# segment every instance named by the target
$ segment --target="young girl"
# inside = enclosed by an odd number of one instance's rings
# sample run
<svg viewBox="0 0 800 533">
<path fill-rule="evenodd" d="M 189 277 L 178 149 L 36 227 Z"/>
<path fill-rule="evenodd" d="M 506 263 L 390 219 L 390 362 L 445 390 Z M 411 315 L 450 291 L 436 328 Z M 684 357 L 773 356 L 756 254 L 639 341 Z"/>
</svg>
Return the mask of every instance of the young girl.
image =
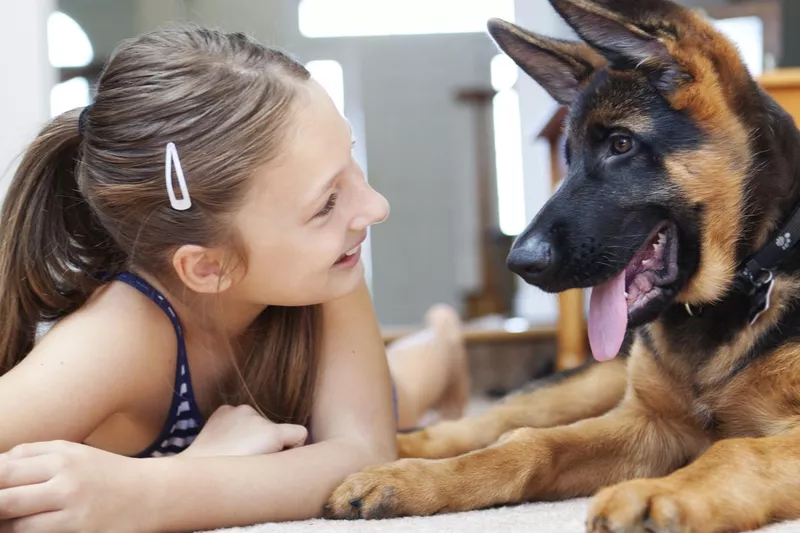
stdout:
<svg viewBox="0 0 800 533">
<path fill-rule="evenodd" d="M 61 115 L 45 127 L 24 156 L 5 199 L 0 224 L 0 406 L 0 531 L 187 531 L 318 516 L 334 487 L 349 473 L 396 457 L 396 426 L 412 425 L 431 407 L 459 415 L 467 395 L 457 316 L 448 308 L 436 307 L 428 313 L 429 333 L 396 345 L 388 361 L 358 258 L 368 227 L 387 218 L 388 203 L 367 184 L 351 153 L 351 131 L 322 87 L 295 60 L 242 36 L 194 28 L 159 32 L 124 43 L 109 60 L 90 108 Z M 37 341 L 42 324 L 52 327 Z"/>
</svg>

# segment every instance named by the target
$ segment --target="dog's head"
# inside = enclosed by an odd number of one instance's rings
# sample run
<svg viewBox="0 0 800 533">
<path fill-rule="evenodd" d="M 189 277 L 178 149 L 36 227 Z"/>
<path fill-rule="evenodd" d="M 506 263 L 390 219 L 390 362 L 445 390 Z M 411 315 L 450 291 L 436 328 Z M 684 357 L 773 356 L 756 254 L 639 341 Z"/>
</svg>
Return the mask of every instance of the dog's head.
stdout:
<svg viewBox="0 0 800 533">
<path fill-rule="evenodd" d="M 500 20 L 490 20 L 489 31 L 500 48 L 559 102 L 570 107 L 565 126 L 567 175 L 561 186 L 516 241 L 507 261 L 510 268 L 528 282 L 552 293 L 578 287 L 593 287 L 589 329 L 595 356 L 602 359 L 615 356 L 627 326 L 639 325 L 657 318 L 671 303 L 705 304 L 719 299 L 731 284 L 743 252 L 765 238 L 770 225 L 764 222 L 770 194 L 785 194 L 777 180 L 769 191 L 751 179 L 760 159 L 755 140 L 769 120 L 765 115 L 771 113 L 786 119 L 751 78 L 735 47 L 698 14 L 667 0 L 550 0 L 551 4 L 585 42 L 568 42 L 541 36 Z"/>
</svg>

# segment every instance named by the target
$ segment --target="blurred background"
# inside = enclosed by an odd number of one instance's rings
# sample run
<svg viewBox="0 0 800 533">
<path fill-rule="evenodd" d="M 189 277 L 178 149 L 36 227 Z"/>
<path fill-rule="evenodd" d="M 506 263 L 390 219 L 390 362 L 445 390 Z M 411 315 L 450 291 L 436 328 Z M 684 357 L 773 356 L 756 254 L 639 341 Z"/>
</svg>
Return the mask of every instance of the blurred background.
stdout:
<svg viewBox="0 0 800 533">
<path fill-rule="evenodd" d="M 359 141 L 356 154 L 374 187 L 388 198 L 393 210 L 388 221 L 374 228 L 364 254 L 376 309 L 388 341 L 419 326 L 428 307 L 440 301 L 455 306 L 467 322 L 477 388 L 504 390 L 535 374 L 577 365 L 588 356 L 585 336 L 586 290 L 558 296 L 546 295 L 519 282 L 505 267 L 505 257 L 513 240 L 546 200 L 560 179 L 560 110 L 551 98 L 499 52 L 485 31 L 486 19 L 497 16 L 554 37 L 573 37 L 546 0 L 7 0 L 0 3 L 5 29 L 0 34 L 0 61 L 4 78 L 0 88 L 0 192 L 5 189 L 22 149 L 48 117 L 91 102 L 94 82 L 118 42 L 153 29 L 189 22 L 250 34 L 265 43 L 283 48 L 305 63 L 352 123 Z M 792 87 L 792 67 L 800 64 L 800 35 L 789 30 L 800 22 L 799 0 L 733 1 L 683 1 L 699 9 L 738 44 L 752 72 L 758 77 L 783 76 L 775 89 Z"/>
</svg>

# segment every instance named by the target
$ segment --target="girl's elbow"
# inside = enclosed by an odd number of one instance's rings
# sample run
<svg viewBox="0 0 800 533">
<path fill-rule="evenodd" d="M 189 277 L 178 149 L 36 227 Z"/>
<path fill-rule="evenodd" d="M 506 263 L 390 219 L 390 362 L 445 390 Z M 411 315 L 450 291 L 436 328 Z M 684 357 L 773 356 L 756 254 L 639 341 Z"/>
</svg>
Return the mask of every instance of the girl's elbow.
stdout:
<svg viewBox="0 0 800 533">
<path fill-rule="evenodd" d="M 372 459 L 372 465 L 385 463 L 397 460 L 398 458 L 398 450 L 396 436 L 390 441 L 392 442 L 373 446 L 371 455 Z"/>
<path fill-rule="evenodd" d="M 358 458 L 359 468 L 364 468 L 394 461 L 398 459 L 398 453 L 397 440 L 394 434 L 391 439 L 381 440 L 379 441 L 375 440 L 367 442 L 362 441 L 358 443 L 358 449 L 356 457 Z"/>
<path fill-rule="evenodd" d="M 397 430 L 393 429 L 389 433 L 382 438 L 376 439 L 372 442 L 372 454 L 375 464 L 385 463 L 397 460 L 399 455 L 398 448 Z"/>
</svg>

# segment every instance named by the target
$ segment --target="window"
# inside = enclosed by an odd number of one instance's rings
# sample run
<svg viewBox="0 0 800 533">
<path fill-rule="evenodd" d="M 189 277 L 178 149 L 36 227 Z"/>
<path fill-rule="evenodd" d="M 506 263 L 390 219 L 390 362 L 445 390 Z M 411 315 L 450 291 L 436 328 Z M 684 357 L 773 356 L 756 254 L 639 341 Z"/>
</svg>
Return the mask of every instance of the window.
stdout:
<svg viewBox="0 0 800 533">
<path fill-rule="evenodd" d="M 299 28 L 302 35 L 310 38 L 333 37 L 405 35 L 485 32 L 487 19 L 497 17 L 514 22 L 514 0 L 301 0 L 299 4 Z"/>
<path fill-rule="evenodd" d="M 344 114 L 344 93 L 343 70 L 341 64 L 333 60 L 317 60 L 308 62 L 305 66 L 310 71 L 313 78 L 324 87 L 331 97 L 340 113 Z"/>
<path fill-rule="evenodd" d="M 88 80 L 83 77 L 76 77 L 64 82 L 59 83 L 52 87 L 50 97 L 50 108 L 51 116 L 56 116 L 77 107 L 85 107 L 91 103 L 90 88 Z"/>
<path fill-rule="evenodd" d="M 93 48 L 87 35 L 78 23 L 66 14 L 56 11 L 49 16 L 47 24 L 48 49 L 49 59 L 52 66 L 57 68 L 72 67 L 81 67 L 89 65 L 94 57 Z"/>
<path fill-rule="evenodd" d="M 711 23 L 737 46 L 751 75 L 757 78 L 764 72 L 764 24 L 762 19 L 755 15 L 715 20 L 711 20 Z"/>
<path fill-rule="evenodd" d="M 515 236 L 522 232 L 527 224 L 525 204 L 522 156 L 522 143 L 520 111 L 518 94 L 514 86 L 518 76 L 517 65 L 504 53 L 494 57 L 491 62 L 491 80 L 496 93 L 493 100 L 493 120 L 499 224 L 501 232 L 506 235 Z"/>
<path fill-rule="evenodd" d="M 87 35 L 77 22 L 66 14 L 56 11 L 49 16 L 47 24 L 47 32 L 49 61 L 54 68 L 65 68 L 84 67 L 90 64 L 94 58 L 93 48 Z M 55 116 L 73 108 L 86 106 L 90 103 L 91 95 L 89 84 L 85 77 L 76 77 L 55 85 L 51 90 L 50 101 L 50 108 L 51 116 Z"/>
</svg>

